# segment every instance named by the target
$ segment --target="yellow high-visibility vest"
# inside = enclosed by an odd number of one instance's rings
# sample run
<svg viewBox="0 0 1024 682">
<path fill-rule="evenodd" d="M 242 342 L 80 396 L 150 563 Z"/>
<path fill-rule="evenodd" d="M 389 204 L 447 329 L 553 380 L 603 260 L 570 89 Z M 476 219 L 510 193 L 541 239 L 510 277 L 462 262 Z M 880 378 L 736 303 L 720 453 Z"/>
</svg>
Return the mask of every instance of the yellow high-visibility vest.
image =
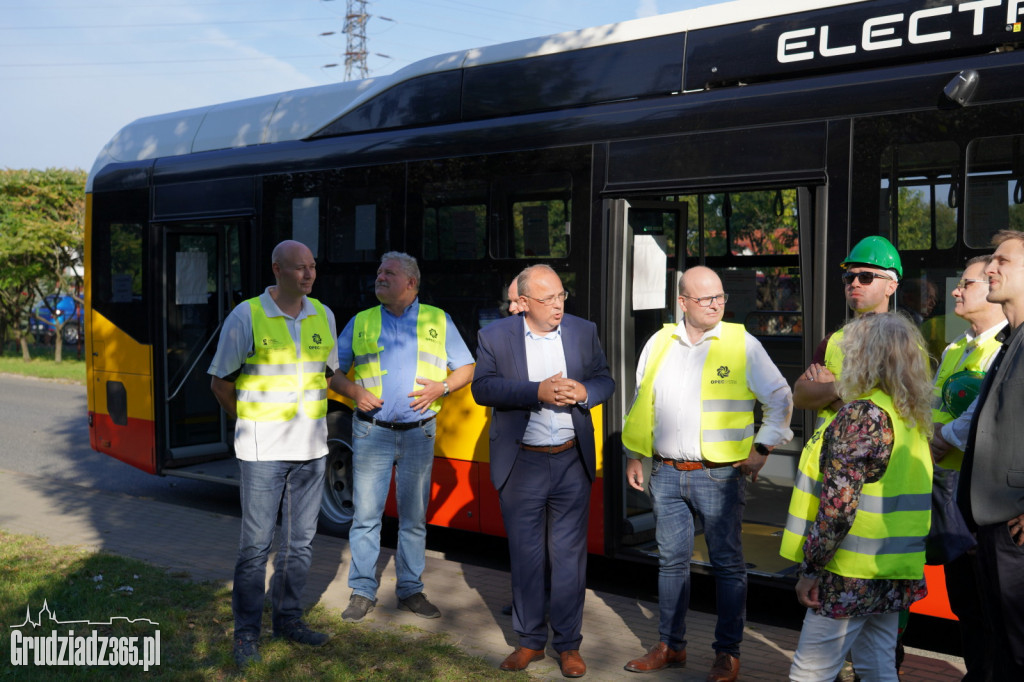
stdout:
<svg viewBox="0 0 1024 682">
<path fill-rule="evenodd" d="M 336 342 L 324 306 L 317 300 L 309 298 L 317 313 L 301 319 L 300 346 L 298 354 L 285 317 L 268 317 L 258 297 L 246 301 L 251 308 L 254 344 L 252 356 L 247 359 L 235 384 L 237 399 L 237 414 L 241 418 L 259 422 L 285 422 L 294 418 L 301 403 L 305 415 L 312 419 L 325 418 L 327 411 L 327 382 L 325 374 L 326 362 Z"/>
<path fill-rule="evenodd" d="M 354 359 L 355 382 L 377 397 L 382 398 L 382 379 L 386 371 L 381 367 L 380 353 L 385 349 L 379 345 L 382 326 L 381 305 L 359 312 L 354 318 L 352 348 Z M 447 377 L 446 330 L 446 317 L 444 311 L 438 308 L 420 303 L 417 319 L 417 368 L 415 376 L 442 382 Z M 430 405 L 429 409 L 435 412 L 440 411 L 443 399 L 439 398 Z M 414 382 L 411 391 L 420 391 L 423 387 Z"/>
<path fill-rule="evenodd" d="M 880 480 L 863 485 L 853 524 L 831 561 L 825 567 L 829 572 L 848 577 L 874 579 L 916 579 L 922 577 L 925 558 L 925 542 L 931 519 L 932 462 L 927 438 L 919 429 L 909 427 L 897 414 L 890 398 L 878 389 L 863 397 L 887 412 L 892 422 L 894 438 L 888 467 Z M 804 560 L 803 550 L 809 527 L 818 515 L 822 482 L 820 450 L 827 423 L 815 431 L 802 453 L 792 494 L 780 552 L 782 556 L 797 562 Z"/>
<path fill-rule="evenodd" d="M 994 335 L 979 344 L 974 342 L 968 343 L 966 337 L 962 337 L 947 349 L 936 374 L 932 406 L 932 416 L 935 423 L 945 424 L 953 420 L 953 415 L 946 410 L 943 403 L 942 388 L 948 378 L 957 371 L 965 370 L 985 372 L 991 359 L 998 351 L 1002 344 Z M 963 458 L 963 451 L 953 447 L 948 454 L 941 460 L 940 465 L 945 468 L 960 470 Z"/>
<path fill-rule="evenodd" d="M 716 462 L 732 462 L 746 459 L 753 444 L 755 397 L 746 384 L 746 334 L 743 325 L 723 322 L 720 327 L 721 337 L 711 340 L 701 377 L 701 452 L 703 458 Z M 645 456 L 653 455 L 654 405 L 654 380 L 673 341 L 673 332 L 678 325 L 668 324 L 659 331 L 652 346 L 637 397 L 626 416 L 622 432 L 622 443 L 632 451 Z"/>
</svg>

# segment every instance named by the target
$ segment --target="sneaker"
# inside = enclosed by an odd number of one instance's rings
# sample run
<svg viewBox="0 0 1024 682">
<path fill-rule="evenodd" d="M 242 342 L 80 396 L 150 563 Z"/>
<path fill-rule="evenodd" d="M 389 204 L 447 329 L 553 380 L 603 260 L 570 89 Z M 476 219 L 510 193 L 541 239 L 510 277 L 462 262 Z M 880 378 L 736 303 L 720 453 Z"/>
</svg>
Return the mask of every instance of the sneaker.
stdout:
<svg viewBox="0 0 1024 682">
<path fill-rule="evenodd" d="M 252 663 L 257 663 L 261 661 L 259 650 L 258 640 L 251 638 L 239 638 L 234 640 L 233 649 L 233 657 L 238 667 L 243 668 Z"/>
<path fill-rule="evenodd" d="M 291 623 L 282 630 L 274 632 L 273 636 L 276 638 L 284 638 L 298 643 L 316 647 L 324 645 L 330 638 L 328 634 L 314 631 L 308 627 L 305 623 L 300 620 L 296 620 Z"/>
<path fill-rule="evenodd" d="M 342 614 L 343 621 L 348 622 L 361 622 L 365 616 L 372 611 L 376 602 L 361 595 L 352 594 L 349 604 Z"/>
<path fill-rule="evenodd" d="M 410 611 L 418 616 L 431 619 L 440 617 L 441 613 L 438 608 L 428 601 L 424 593 L 420 592 L 404 599 L 399 599 L 399 608 Z"/>
</svg>

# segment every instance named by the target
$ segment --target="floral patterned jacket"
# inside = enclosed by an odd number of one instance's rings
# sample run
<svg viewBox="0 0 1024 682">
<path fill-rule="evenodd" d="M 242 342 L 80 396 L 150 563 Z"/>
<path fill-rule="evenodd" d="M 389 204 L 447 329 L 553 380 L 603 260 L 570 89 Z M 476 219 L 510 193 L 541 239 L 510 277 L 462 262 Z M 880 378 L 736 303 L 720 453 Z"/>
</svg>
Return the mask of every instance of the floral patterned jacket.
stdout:
<svg viewBox="0 0 1024 682">
<path fill-rule="evenodd" d="M 867 400 L 856 400 L 843 406 L 825 432 L 822 445 L 820 468 L 823 476 L 821 500 L 815 523 L 811 525 L 804 547 L 805 560 L 800 570 L 806 575 L 816 575 L 820 578 L 819 596 L 822 606 L 816 613 L 831 618 L 844 618 L 901 611 L 928 594 L 924 579 L 870 579 L 845 577 L 829 572 L 824 568 L 833 556 L 853 524 L 864 484 L 878 481 L 886 471 L 892 451 L 893 441 L 892 422 L 885 411 Z"/>
</svg>

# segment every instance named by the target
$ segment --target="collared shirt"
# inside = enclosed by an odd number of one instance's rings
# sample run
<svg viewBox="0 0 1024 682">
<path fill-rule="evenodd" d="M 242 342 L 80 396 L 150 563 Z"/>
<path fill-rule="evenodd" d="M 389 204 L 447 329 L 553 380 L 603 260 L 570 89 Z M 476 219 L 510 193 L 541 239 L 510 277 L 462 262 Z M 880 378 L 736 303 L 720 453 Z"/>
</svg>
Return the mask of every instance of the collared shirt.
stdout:
<svg viewBox="0 0 1024 682">
<path fill-rule="evenodd" d="M 555 330 L 545 335 L 538 334 L 530 330 L 524 316 L 523 323 L 529 380 L 539 382 L 561 372 L 563 377 L 568 377 L 561 334 L 561 325 Z M 532 412 L 522 440 L 524 444 L 542 446 L 561 444 L 573 439 L 575 435 L 571 414 L 571 407 L 541 404 L 540 408 Z"/>
<path fill-rule="evenodd" d="M 326 419 L 310 419 L 301 408 L 292 420 L 285 422 L 256 422 L 241 418 L 236 418 L 234 445 L 236 458 L 248 461 L 305 461 L 315 459 L 328 454 Z M 224 321 L 217 350 L 208 371 L 213 376 L 233 379 L 253 351 L 253 331 L 251 306 L 247 303 L 236 305 Z M 284 317 L 296 348 L 296 360 L 301 356 L 300 342 L 302 320 L 316 313 L 316 309 L 306 296 L 302 298 L 302 310 L 293 319 L 282 311 L 271 296 L 269 287 L 258 297 L 267 317 Z M 336 347 L 330 353 L 326 367 L 333 371 L 339 366 Z M 332 335 L 337 332 L 333 312 L 324 305 Z"/>
<path fill-rule="evenodd" d="M 666 354 L 654 382 L 654 406 L 655 422 L 653 445 L 656 452 L 666 458 L 695 461 L 701 460 L 701 381 L 704 365 L 712 340 L 721 338 L 721 322 L 705 333 L 697 343 L 690 343 L 684 321 L 679 323 L 673 333 L 673 343 Z M 747 386 L 763 406 L 763 421 L 754 441 L 774 447 L 787 443 L 794 437 L 789 425 L 792 414 L 792 393 L 787 383 L 756 338 L 747 333 L 746 343 L 747 365 L 746 374 Z M 656 334 L 646 344 L 639 359 L 636 377 L 637 390 L 641 384 Z"/>
<path fill-rule="evenodd" d="M 971 420 L 975 410 L 976 400 L 972 402 L 959 417 L 943 425 L 940 432 L 943 439 L 956 448 L 961 450 L 965 448 L 969 433 Z M 1006 326 L 1008 322 L 1003 321 L 984 331 L 976 336 L 972 335 L 969 328 L 963 335 L 968 340 L 968 347 L 964 352 L 960 362 L 956 369 L 958 371 L 974 347 L 983 343 L 994 337 Z M 986 361 L 985 370 L 987 371 L 997 354 L 993 353 Z M 942 355 L 943 359 L 951 347 L 959 341 L 959 337 L 946 347 Z"/>
<path fill-rule="evenodd" d="M 419 421 L 437 413 L 428 409 L 422 413 L 409 407 L 414 400 L 409 394 L 424 388 L 416 382 L 418 347 L 416 342 L 419 301 L 418 296 L 403 312 L 401 316 L 396 316 L 385 307 L 381 305 L 381 333 L 377 344 L 384 349 L 380 353 L 381 367 L 385 373 L 382 378 L 382 394 L 383 406 L 371 415 L 383 421 L 404 423 Z M 445 346 L 448 370 L 454 370 L 475 361 L 449 315 L 445 312 L 446 326 Z M 352 348 L 354 317 L 349 320 L 338 339 L 338 353 L 339 365 L 345 373 L 352 367 L 354 360 Z"/>
</svg>

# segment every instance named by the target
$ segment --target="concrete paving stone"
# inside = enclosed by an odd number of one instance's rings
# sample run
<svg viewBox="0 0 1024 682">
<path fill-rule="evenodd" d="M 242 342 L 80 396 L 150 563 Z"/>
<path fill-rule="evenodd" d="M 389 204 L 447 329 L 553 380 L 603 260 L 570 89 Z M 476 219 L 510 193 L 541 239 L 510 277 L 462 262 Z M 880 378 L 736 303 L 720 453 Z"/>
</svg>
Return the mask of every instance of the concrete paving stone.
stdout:
<svg viewBox="0 0 1024 682">
<path fill-rule="evenodd" d="M 192 577 L 231 585 L 240 519 L 174 505 L 50 481 L 42 477 L 0 470 L 0 527 L 16 533 L 40 536 L 55 544 L 75 544 L 140 559 Z M 384 547 L 379 564 L 381 583 L 376 610 L 364 622 L 365 627 L 412 626 L 424 632 L 446 633 L 452 642 L 497 666 L 511 650 L 516 640 L 511 618 L 500 611 L 512 600 L 508 572 L 456 563 L 435 552 L 428 552 L 424 579 L 426 595 L 442 610 L 442 618 L 426 620 L 397 608 L 393 550 Z M 588 665 L 587 680 L 638 680 L 638 676 L 622 667 L 657 642 L 657 604 L 619 595 L 587 591 L 581 653 Z M 313 562 L 304 599 L 340 613 L 347 605 L 350 594 L 347 584 L 349 554 L 346 540 L 319 535 L 314 542 Z M 741 680 L 785 680 L 798 632 L 751 622 L 747 627 L 741 660 Z M 688 661 L 686 667 L 644 676 L 643 680 L 703 680 L 713 661 L 712 643 L 715 620 L 713 615 L 691 611 L 688 618 Z M 903 680 L 959 680 L 964 672 L 962 660 L 916 650 L 907 652 Z M 549 645 L 546 658 L 529 666 L 530 679 L 562 680 L 556 655 Z"/>
</svg>

